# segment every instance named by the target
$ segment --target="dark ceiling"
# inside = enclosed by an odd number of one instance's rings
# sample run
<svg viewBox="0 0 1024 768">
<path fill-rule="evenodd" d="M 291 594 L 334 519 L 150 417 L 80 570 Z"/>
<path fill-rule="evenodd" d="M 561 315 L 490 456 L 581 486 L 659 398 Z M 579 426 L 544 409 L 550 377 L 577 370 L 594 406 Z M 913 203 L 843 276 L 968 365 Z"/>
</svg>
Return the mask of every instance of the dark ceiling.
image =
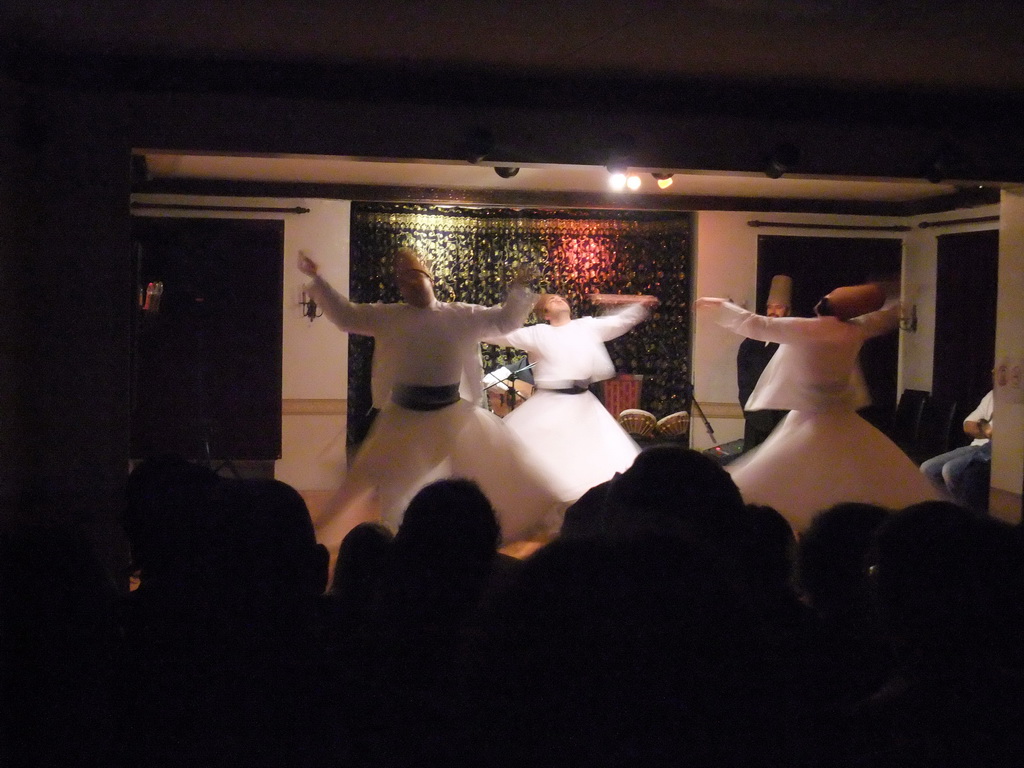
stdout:
<svg viewBox="0 0 1024 768">
<path fill-rule="evenodd" d="M 675 0 L 444 0 L 251 1 L 229 0 L 8 0 L 0 9 L 0 47 L 6 72 L 25 85 L 199 93 L 234 93 L 420 105 L 457 104 L 462 108 L 579 111 L 582 120 L 594 114 L 691 121 L 709 118 L 708 125 L 757 124 L 765 135 L 816 131 L 830 125 L 838 137 L 847 125 L 879 135 L 877 141 L 925 139 L 944 177 L 1006 185 L 1024 182 L 1024 154 L 1017 145 L 1024 133 L 1024 19 L 1019 0 Z M 807 169 L 807 176 L 853 176 L 829 138 L 805 139 L 821 166 Z M 876 151 L 862 138 L 856 163 L 873 170 Z M 920 178 L 934 171 L 913 166 L 883 176 Z M 682 167 L 746 173 L 756 168 L 701 165 Z M 559 160 L 589 163 L 588 157 Z M 975 168 L 962 162 L 973 154 Z"/>
<path fill-rule="evenodd" d="M 1018 0 L 637 0 L 416 0 L 321 2 L 294 0 L 8 0 L 0 10 L 0 45 L 23 52 L 232 61 L 254 61 L 410 69 L 445 69 L 548 77 L 559 76 L 658 79 L 859 88 L 993 89 L 1015 93 L 1024 88 L 1024 37 L 1021 33 L 1022 10 Z"/>
</svg>

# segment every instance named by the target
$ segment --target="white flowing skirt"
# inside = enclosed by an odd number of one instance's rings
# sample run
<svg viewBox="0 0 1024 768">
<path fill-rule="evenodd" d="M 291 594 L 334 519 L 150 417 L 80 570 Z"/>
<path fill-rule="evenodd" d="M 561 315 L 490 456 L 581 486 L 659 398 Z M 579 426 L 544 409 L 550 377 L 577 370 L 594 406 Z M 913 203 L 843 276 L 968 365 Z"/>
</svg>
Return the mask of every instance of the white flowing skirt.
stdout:
<svg viewBox="0 0 1024 768">
<path fill-rule="evenodd" d="M 940 499 L 941 495 L 902 450 L 877 429 L 851 410 L 825 413 L 791 411 L 763 444 L 726 466 L 747 502 L 772 506 L 786 518 L 797 532 L 804 531 L 817 513 L 834 504 L 842 502 L 865 502 L 896 509 L 922 501 Z"/>
<path fill-rule="evenodd" d="M 534 395 L 505 416 L 505 422 L 527 445 L 560 499 L 568 503 L 577 500 L 588 490 L 630 467 L 641 449 L 592 393 L 571 394 L 537 390 Z"/>
<path fill-rule="evenodd" d="M 502 532 L 502 542 L 507 543 L 557 531 L 565 507 L 547 481 L 546 474 L 537 467 L 524 447 L 498 416 L 464 400 L 436 411 L 416 411 L 389 404 L 377 416 L 346 477 L 345 485 L 374 491 L 383 522 L 397 531 L 410 500 L 424 486 L 439 479 L 458 477 L 476 481 L 494 506 Z"/>
</svg>

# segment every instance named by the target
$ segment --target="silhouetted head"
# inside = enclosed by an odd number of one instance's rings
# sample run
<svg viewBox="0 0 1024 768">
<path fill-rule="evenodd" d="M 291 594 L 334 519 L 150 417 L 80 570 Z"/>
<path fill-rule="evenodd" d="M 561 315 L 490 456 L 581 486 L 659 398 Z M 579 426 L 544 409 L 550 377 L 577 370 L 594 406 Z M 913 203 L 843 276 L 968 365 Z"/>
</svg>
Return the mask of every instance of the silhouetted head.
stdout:
<svg viewBox="0 0 1024 768">
<path fill-rule="evenodd" d="M 352 594 L 365 595 L 369 594 L 387 556 L 394 537 L 393 531 L 384 524 L 373 520 L 356 525 L 342 540 L 330 590 L 331 594 L 337 597 L 346 597 Z"/>
<path fill-rule="evenodd" d="M 486 496 L 474 481 L 454 478 L 437 481 L 421 489 L 410 502 L 390 549 L 381 591 L 384 601 L 401 614 L 431 621 L 454 618 L 476 605 L 487 585 L 497 554 L 500 530 L 493 508 Z"/>
<path fill-rule="evenodd" d="M 793 529 L 784 516 L 771 506 L 750 504 L 746 506 L 749 545 L 744 561 L 753 583 L 763 594 L 779 593 L 792 594 L 794 561 L 796 544 L 796 539 Z"/>
<path fill-rule="evenodd" d="M 565 513 L 559 533 L 560 537 L 592 536 L 600 533 L 603 525 L 603 512 L 609 489 L 615 478 L 603 482 L 589 489 L 578 499 L 569 506 Z"/>
<path fill-rule="evenodd" d="M 911 648 L 918 652 L 943 649 L 961 654 L 992 642 L 1003 643 L 995 635 L 1001 617 L 1020 596 L 1020 557 L 1019 542 L 1012 527 L 989 518 L 983 518 L 951 502 L 931 501 L 912 505 L 895 514 L 881 525 L 876 533 L 871 572 L 884 628 L 897 647 Z M 1015 598 L 993 611 L 1011 581 Z"/>
<path fill-rule="evenodd" d="M 125 528 L 131 551 L 132 566 L 137 572 L 144 585 L 156 578 L 182 576 L 185 570 L 192 568 L 202 542 L 201 527 L 208 513 L 211 497 L 222 480 L 211 469 L 188 461 L 181 457 L 171 455 L 151 458 L 139 463 L 129 474 L 126 490 L 127 498 Z"/>
<path fill-rule="evenodd" d="M 474 713 L 481 725 L 479 765 L 724 765 L 741 750 L 740 743 L 749 733 L 744 708 L 748 682 L 744 654 L 754 647 L 751 613 L 741 590 L 704 548 L 678 537 L 641 535 L 622 539 L 594 538 L 556 539 L 529 557 L 509 590 L 499 599 L 488 639 L 479 695 L 473 695 Z"/>
<path fill-rule="evenodd" d="M 869 593 L 866 567 L 875 531 L 891 514 L 886 508 L 871 504 L 850 502 L 835 505 L 817 514 L 801 536 L 797 551 L 797 580 L 800 591 L 811 606 L 822 615 L 833 616 L 856 614 L 863 617 L 868 605 Z"/>
<path fill-rule="evenodd" d="M 728 472 L 714 460 L 694 450 L 678 445 L 658 445 L 644 449 L 628 469 L 616 477 L 609 486 L 602 516 L 605 533 L 615 535 L 642 532 L 681 534 L 696 541 L 718 544 L 728 541 L 738 541 L 742 536 L 745 511 L 741 494 Z"/>
<path fill-rule="evenodd" d="M 316 542 L 313 525 L 307 505 L 301 495 L 291 486 L 276 479 L 247 479 L 225 483 L 218 495 L 221 505 L 218 511 L 224 559 L 220 564 L 223 573 L 232 574 L 236 585 L 244 590 L 271 591 L 285 597 L 310 597 L 322 594 L 326 587 L 328 551 Z"/>
</svg>

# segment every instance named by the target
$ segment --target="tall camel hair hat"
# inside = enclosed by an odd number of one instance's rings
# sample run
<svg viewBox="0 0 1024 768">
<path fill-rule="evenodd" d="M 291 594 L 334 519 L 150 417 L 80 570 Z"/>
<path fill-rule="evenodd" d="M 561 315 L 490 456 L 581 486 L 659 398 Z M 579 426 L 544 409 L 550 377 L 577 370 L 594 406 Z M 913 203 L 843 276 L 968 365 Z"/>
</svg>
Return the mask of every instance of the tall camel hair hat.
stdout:
<svg viewBox="0 0 1024 768">
<path fill-rule="evenodd" d="M 780 274 L 772 278 L 770 289 L 766 304 L 769 305 L 779 305 L 791 307 L 792 303 L 792 286 L 793 282 L 791 276 Z"/>
<path fill-rule="evenodd" d="M 860 285 L 839 287 L 827 294 L 819 303 L 816 308 L 819 314 L 834 316 L 843 321 L 880 309 L 884 305 L 886 296 L 882 286 L 877 283 L 868 283 Z"/>
<path fill-rule="evenodd" d="M 415 271 L 423 273 L 433 282 L 434 278 L 432 270 L 429 266 L 420 256 L 415 249 L 408 247 L 400 247 L 395 251 L 393 263 L 394 273 L 397 276 L 406 271 Z"/>
</svg>

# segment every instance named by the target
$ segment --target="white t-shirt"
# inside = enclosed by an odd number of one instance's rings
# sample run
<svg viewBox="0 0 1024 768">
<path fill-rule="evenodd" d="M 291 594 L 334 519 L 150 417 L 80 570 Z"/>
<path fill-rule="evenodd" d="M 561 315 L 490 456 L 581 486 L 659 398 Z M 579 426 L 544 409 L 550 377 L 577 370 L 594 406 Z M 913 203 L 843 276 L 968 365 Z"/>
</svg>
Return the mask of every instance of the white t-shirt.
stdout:
<svg viewBox="0 0 1024 768">
<path fill-rule="evenodd" d="M 982 399 L 979 404 L 964 420 L 964 426 L 969 421 L 976 422 L 983 419 L 987 421 L 991 424 L 993 421 L 994 399 L 994 393 L 990 390 Z M 990 441 L 988 438 L 977 438 L 972 441 L 971 445 L 982 445 Z"/>
</svg>

